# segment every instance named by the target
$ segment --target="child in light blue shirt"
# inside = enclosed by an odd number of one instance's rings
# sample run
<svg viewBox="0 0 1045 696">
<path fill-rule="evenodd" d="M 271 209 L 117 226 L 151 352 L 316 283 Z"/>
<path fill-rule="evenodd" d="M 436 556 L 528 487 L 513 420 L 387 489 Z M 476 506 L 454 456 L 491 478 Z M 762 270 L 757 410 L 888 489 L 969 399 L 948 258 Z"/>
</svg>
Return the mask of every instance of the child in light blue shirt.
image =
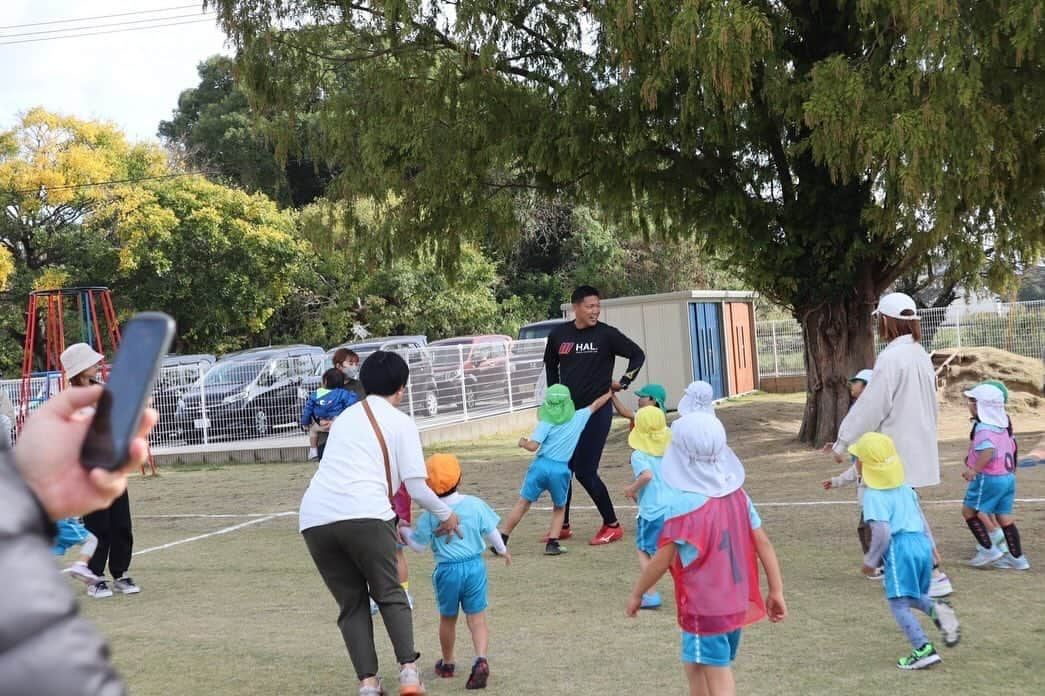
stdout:
<svg viewBox="0 0 1045 696">
<path fill-rule="evenodd" d="M 539 423 L 530 438 L 521 438 L 518 444 L 522 448 L 537 455 L 526 472 L 519 499 L 501 528 L 501 538 L 506 544 L 510 534 L 544 491 L 549 492 L 553 505 L 552 521 L 545 547 L 545 555 L 560 555 L 566 551 L 559 543 L 572 474 L 569 464 L 581 435 L 591 416 L 608 403 L 613 393 L 608 392 L 584 409 L 576 410 L 568 386 L 557 384 L 548 388 L 544 402 L 538 411 Z"/>
<path fill-rule="evenodd" d="M 959 622 L 953 609 L 944 602 L 932 599 L 929 594 L 933 565 L 933 545 L 914 489 L 905 483 L 904 466 L 890 437 L 880 433 L 868 432 L 849 448 L 849 453 L 856 457 L 858 470 L 866 486 L 862 504 L 864 519 L 871 530 L 870 549 L 864 558 L 863 571 L 865 575 L 872 575 L 881 564 L 883 571 L 883 584 L 889 606 L 894 618 L 913 648 L 912 653 L 897 660 L 897 667 L 904 670 L 919 670 L 941 662 L 941 658 L 919 624 L 912 610 L 917 609 L 930 617 L 942 633 L 945 644 L 950 648 L 959 642 Z"/>
<path fill-rule="evenodd" d="M 460 537 L 437 536 L 435 532 L 440 523 L 431 513 L 424 511 L 418 518 L 413 529 L 402 526 L 400 534 L 413 551 L 423 552 L 429 545 L 437 560 L 432 579 L 440 615 L 439 631 L 442 656 L 435 666 L 435 673 L 442 678 L 453 678 L 455 671 L 454 650 L 459 609 L 464 611 L 476 654 L 466 688 L 471 689 L 485 688 L 489 675 L 487 655 L 488 631 L 485 614 L 488 606 L 487 589 L 487 570 L 482 554 L 489 542 L 510 566 L 511 559 L 497 529 L 499 518 L 489 505 L 479 498 L 460 494 L 458 488 L 462 475 L 458 459 L 452 454 L 435 454 L 427 460 L 428 486 L 458 515 Z"/>
<path fill-rule="evenodd" d="M 665 519 L 665 490 L 660 474 L 662 458 L 671 440 L 671 433 L 667 426 L 663 410 L 656 406 L 644 406 L 635 413 L 634 426 L 629 435 L 628 443 L 634 450 L 631 457 L 632 468 L 635 479 L 624 491 L 625 497 L 638 503 L 636 542 L 640 567 L 643 571 L 657 551 L 658 542 Z M 662 602 L 658 591 L 643 594 L 641 608 L 652 609 L 660 607 Z"/>
</svg>

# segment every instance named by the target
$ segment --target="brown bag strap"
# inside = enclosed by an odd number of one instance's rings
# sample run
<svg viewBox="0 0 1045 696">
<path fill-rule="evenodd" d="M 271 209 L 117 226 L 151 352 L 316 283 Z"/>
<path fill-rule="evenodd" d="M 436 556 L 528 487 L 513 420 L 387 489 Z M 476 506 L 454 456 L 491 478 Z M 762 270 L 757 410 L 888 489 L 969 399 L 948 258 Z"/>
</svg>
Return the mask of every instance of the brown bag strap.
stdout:
<svg viewBox="0 0 1045 696">
<path fill-rule="evenodd" d="M 384 463 L 388 493 L 388 500 L 394 511 L 394 506 L 392 480 L 390 466 L 390 460 L 386 442 L 371 408 L 364 398 L 362 404 L 378 440 L 382 452 Z"/>
</svg>

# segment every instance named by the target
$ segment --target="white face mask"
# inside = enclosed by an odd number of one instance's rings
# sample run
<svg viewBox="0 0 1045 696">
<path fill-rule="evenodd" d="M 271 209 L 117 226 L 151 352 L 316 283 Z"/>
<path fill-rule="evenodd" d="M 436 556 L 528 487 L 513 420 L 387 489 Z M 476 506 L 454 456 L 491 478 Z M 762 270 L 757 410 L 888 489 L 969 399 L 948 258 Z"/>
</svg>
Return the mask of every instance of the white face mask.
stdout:
<svg viewBox="0 0 1045 696">
<path fill-rule="evenodd" d="M 346 377 L 350 379 L 358 379 L 359 375 L 360 368 L 357 366 L 346 366 L 343 370 Z"/>
</svg>

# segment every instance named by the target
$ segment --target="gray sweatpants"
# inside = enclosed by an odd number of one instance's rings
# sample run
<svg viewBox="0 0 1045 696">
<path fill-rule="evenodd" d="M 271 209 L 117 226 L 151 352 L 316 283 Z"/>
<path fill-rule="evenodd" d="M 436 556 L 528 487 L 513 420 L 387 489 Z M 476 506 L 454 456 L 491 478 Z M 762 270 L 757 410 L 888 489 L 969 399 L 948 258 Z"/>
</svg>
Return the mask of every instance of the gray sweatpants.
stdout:
<svg viewBox="0 0 1045 696">
<path fill-rule="evenodd" d="M 379 669 L 368 597 L 372 597 L 378 605 L 398 662 L 402 664 L 413 662 L 419 657 L 414 648 L 412 615 L 405 592 L 399 583 L 396 559 L 396 541 L 395 522 L 372 519 L 358 519 L 341 521 L 307 529 L 302 532 L 306 545 L 321 576 L 340 609 L 337 622 L 359 680 L 376 675 Z"/>
</svg>

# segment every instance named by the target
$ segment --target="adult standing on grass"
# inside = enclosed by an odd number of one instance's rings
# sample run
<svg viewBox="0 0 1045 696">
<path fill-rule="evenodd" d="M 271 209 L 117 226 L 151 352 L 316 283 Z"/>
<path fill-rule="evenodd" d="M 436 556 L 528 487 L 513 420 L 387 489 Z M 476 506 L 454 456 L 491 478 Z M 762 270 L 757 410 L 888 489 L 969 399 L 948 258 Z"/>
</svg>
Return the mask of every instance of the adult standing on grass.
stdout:
<svg viewBox="0 0 1045 696">
<path fill-rule="evenodd" d="M 560 383 L 568 387 L 577 410 L 585 408 L 611 389 L 626 389 L 644 364 L 645 355 L 641 348 L 616 328 L 599 322 L 601 308 L 599 290 L 586 285 L 576 288 L 571 297 L 575 319 L 555 328 L 549 335 L 544 357 L 548 386 Z M 583 431 L 569 464 L 570 469 L 596 505 L 603 521 L 601 528 L 589 543 L 593 545 L 603 545 L 619 540 L 623 536 L 609 492 L 598 474 L 599 464 L 612 421 L 613 407 L 608 403 L 591 416 Z M 564 522 L 559 539 L 572 537 L 569 514 L 572 491 L 572 484 L 567 497 Z M 612 382 L 616 356 L 629 359 L 627 370 L 617 383 Z"/>
<path fill-rule="evenodd" d="M 98 539 L 97 547 L 86 567 L 99 579 L 87 587 L 87 595 L 96 599 L 112 597 L 114 592 L 129 595 L 140 593 L 140 587 L 128 574 L 133 552 L 133 533 L 129 494 L 125 491 L 106 508 L 92 512 L 83 517 L 84 527 Z M 60 360 L 70 387 L 78 388 L 88 387 L 99 383 L 98 377 L 104 357 L 84 342 L 70 345 L 61 355 Z M 105 572 L 107 565 L 113 580 L 111 587 L 105 579 Z"/>
<path fill-rule="evenodd" d="M 359 375 L 368 397 L 340 414 L 331 427 L 324 456 L 303 497 L 299 513 L 299 528 L 317 569 L 339 607 L 338 624 L 359 680 L 359 696 L 378 696 L 385 693 L 381 686 L 368 596 L 377 603 L 399 664 L 399 694 L 424 693 L 416 663 L 411 611 L 406 594 L 399 581 L 396 559 L 398 532 L 392 497 L 402 483 L 415 501 L 441 521 L 439 533 L 457 533 L 458 517 L 425 483 L 428 475 L 417 425 L 397 408 L 404 396 L 410 368 L 396 353 L 377 351 L 366 359 Z"/>
<path fill-rule="evenodd" d="M 913 298 L 903 293 L 892 293 L 881 297 L 876 312 L 878 336 L 887 343 L 875 362 L 873 373 L 874 377 L 851 408 L 839 427 L 838 437 L 833 448 L 835 460 L 840 463 L 846 460 L 848 448 L 867 432 L 879 432 L 892 438 L 904 464 L 906 482 L 915 490 L 940 484 L 940 471 L 937 432 L 936 376 L 930 358 L 920 343 L 922 336 L 920 321 Z M 954 590 L 947 576 L 937 567 L 939 558 L 934 545 L 934 569 L 929 594 L 934 598 L 948 595 Z"/>
<path fill-rule="evenodd" d="M 127 690 L 112 666 L 105 641 L 90 623 L 78 615 L 77 600 L 54 564 L 52 549 L 55 520 L 81 515 L 108 506 L 125 491 L 127 473 L 144 463 L 147 450 L 146 434 L 156 422 L 157 413 L 148 408 L 123 470 L 87 469 L 80 460 L 80 451 L 90 423 L 82 410 L 95 405 L 103 392 L 98 386 L 67 390 L 51 398 L 27 419 L 15 449 L 0 452 L 0 567 L 8 570 L 4 591 L 0 596 L 0 694 L 50 694 L 110 696 L 124 695 Z"/>
</svg>

